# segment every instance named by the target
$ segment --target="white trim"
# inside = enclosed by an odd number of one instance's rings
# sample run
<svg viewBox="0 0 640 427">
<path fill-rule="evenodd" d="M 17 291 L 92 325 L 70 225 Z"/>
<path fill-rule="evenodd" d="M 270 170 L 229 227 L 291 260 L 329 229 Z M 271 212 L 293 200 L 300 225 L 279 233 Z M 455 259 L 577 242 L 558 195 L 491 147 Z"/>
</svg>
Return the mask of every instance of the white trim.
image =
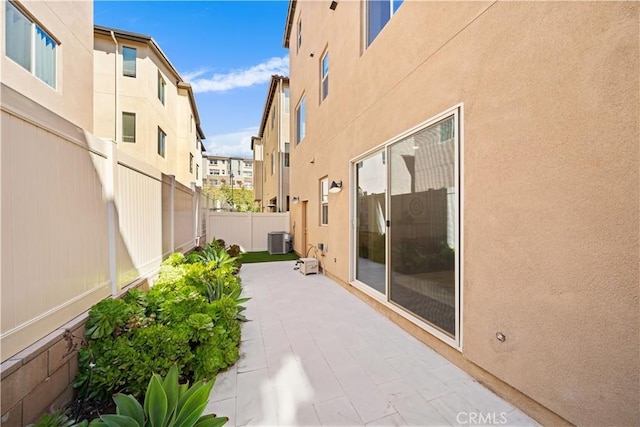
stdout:
<svg viewBox="0 0 640 427">
<path fill-rule="evenodd" d="M 357 289 L 370 296 L 403 317 L 447 344 L 462 352 L 463 288 L 463 210 L 464 193 L 463 156 L 463 139 L 464 133 L 463 122 L 464 104 L 460 103 L 436 115 L 355 157 L 350 160 L 350 226 L 349 269 L 349 283 Z M 456 188 L 457 206 L 455 217 L 457 226 L 456 231 L 456 247 L 455 270 L 456 285 L 455 290 L 455 337 L 453 338 L 406 310 L 391 301 L 389 297 L 390 275 L 390 257 L 388 232 L 385 240 L 386 256 L 386 267 L 385 294 L 381 294 L 355 278 L 355 231 L 357 226 L 355 217 L 356 209 L 355 170 L 357 163 L 370 157 L 379 151 L 384 151 L 387 159 L 386 169 L 389 169 L 389 149 L 393 144 L 450 116 L 454 117 L 454 134 L 457 140 L 454 150 L 454 180 Z M 390 206 L 390 175 L 387 170 L 386 208 L 388 215 Z"/>
</svg>

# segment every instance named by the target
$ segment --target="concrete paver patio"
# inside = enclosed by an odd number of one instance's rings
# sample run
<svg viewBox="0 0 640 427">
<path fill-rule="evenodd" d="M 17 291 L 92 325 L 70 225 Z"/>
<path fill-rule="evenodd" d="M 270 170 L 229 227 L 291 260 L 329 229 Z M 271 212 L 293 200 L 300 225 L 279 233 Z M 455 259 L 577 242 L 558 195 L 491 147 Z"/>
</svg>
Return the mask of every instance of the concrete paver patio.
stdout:
<svg viewBox="0 0 640 427">
<path fill-rule="evenodd" d="M 295 263 L 291 261 L 243 265 L 241 273 L 245 295 L 252 298 L 247 304 L 246 317 L 253 320 L 242 325 L 241 358 L 236 365 L 218 376 L 206 412 L 230 417 L 228 426 L 259 425 L 336 425 L 418 426 L 473 425 L 537 425 L 532 419 L 482 386 L 465 373 L 324 275 L 304 276 L 294 269 Z"/>
</svg>

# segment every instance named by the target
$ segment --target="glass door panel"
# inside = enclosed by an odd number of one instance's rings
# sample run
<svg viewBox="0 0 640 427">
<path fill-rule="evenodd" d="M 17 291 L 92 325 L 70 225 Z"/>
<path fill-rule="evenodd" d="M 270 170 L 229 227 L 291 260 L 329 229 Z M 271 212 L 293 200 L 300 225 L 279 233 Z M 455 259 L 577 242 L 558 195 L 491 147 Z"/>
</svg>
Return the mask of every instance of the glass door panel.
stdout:
<svg viewBox="0 0 640 427">
<path fill-rule="evenodd" d="M 407 310 L 450 336 L 455 337 L 456 305 L 456 259 L 457 223 L 456 164 L 456 136 L 454 132 L 454 118 L 453 116 L 389 146 L 390 196 L 390 271 L 389 300 Z"/>
<path fill-rule="evenodd" d="M 356 254 L 355 258 L 356 272 L 356 279 L 381 293 L 386 295 L 386 191 L 387 181 L 385 152 L 380 152 L 356 164 L 356 189 L 357 193 L 356 204 Z"/>
</svg>

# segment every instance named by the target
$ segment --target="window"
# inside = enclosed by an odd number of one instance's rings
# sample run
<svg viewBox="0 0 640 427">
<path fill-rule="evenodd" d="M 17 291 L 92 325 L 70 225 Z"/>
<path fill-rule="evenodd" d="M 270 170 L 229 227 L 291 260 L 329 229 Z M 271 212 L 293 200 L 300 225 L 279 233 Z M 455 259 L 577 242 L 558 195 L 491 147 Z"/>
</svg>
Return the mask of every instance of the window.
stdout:
<svg viewBox="0 0 640 427">
<path fill-rule="evenodd" d="M 189 161 L 189 167 L 190 173 L 193 173 L 193 171 L 194 157 L 192 153 L 190 153 L 189 156 L 190 156 Z"/>
<path fill-rule="evenodd" d="M 284 114 L 289 114 L 290 104 L 290 92 L 288 88 L 285 88 L 284 91 Z"/>
<path fill-rule="evenodd" d="M 136 117 L 135 113 L 123 112 L 122 115 L 122 141 L 129 143 L 134 143 L 136 142 L 135 138 L 136 134 Z"/>
<path fill-rule="evenodd" d="M 271 174 L 274 175 L 275 173 L 276 166 L 275 161 L 275 151 L 272 151 L 271 156 Z"/>
<path fill-rule="evenodd" d="M 123 46 L 122 50 L 123 58 L 123 75 L 130 77 L 136 77 L 136 62 L 137 50 L 134 48 Z"/>
<path fill-rule="evenodd" d="M 329 54 L 327 50 L 323 56 L 321 62 L 321 99 L 323 100 L 327 97 L 329 90 Z"/>
<path fill-rule="evenodd" d="M 6 1 L 5 34 L 6 43 L 5 48 L 6 56 L 13 60 L 45 83 L 54 88 L 56 87 L 56 54 L 57 42 L 39 26 L 33 22 L 12 3 Z"/>
<path fill-rule="evenodd" d="M 301 18 L 299 18 L 297 25 L 297 48 L 296 53 L 298 52 L 302 44 L 302 25 Z"/>
<path fill-rule="evenodd" d="M 328 178 L 326 177 L 320 180 L 320 225 L 328 225 L 328 215 L 329 187 Z"/>
<path fill-rule="evenodd" d="M 289 167 L 290 165 L 290 144 L 289 142 L 285 142 L 284 162 L 284 167 Z"/>
<path fill-rule="evenodd" d="M 210 164 L 215 165 L 217 165 L 217 161 L 216 159 L 212 159 L 211 161 L 210 159 Z"/>
<path fill-rule="evenodd" d="M 158 128 L 158 154 L 163 157 L 165 157 L 166 149 L 166 135 L 163 130 L 159 127 Z"/>
<path fill-rule="evenodd" d="M 164 106 L 165 104 L 166 88 L 166 83 L 160 72 L 158 72 L 158 98 L 161 102 Z"/>
<path fill-rule="evenodd" d="M 244 162 L 244 166 L 250 168 L 252 167 L 252 163 L 250 162 Z"/>
<path fill-rule="evenodd" d="M 213 182 L 214 185 L 218 185 L 218 180 L 216 179 L 214 179 Z"/>
<path fill-rule="evenodd" d="M 196 180 L 199 179 L 199 164 L 196 164 Z"/>
<path fill-rule="evenodd" d="M 393 14 L 395 14 L 398 9 L 403 2 L 403 0 L 367 0 L 367 9 L 366 13 L 367 23 L 366 32 L 367 47 L 371 44 L 389 20 Z"/>
<path fill-rule="evenodd" d="M 214 171 L 213 169 L 213 175 L 220 175 L 220 170 L 215 169 Z"/>
<path fill-rule="evenodd" d="M 193 131 L 193 117 L 191 114 L 190 119 L 190 133 L 194 132 Z"/>
<path fill-rule="evenodd" d="M 306 107 L 305 96 L 303 95 L 297 108 L 296 109 L 296 144 L 298 144 L 304 139 L 306 131 Z"/>
</svg>

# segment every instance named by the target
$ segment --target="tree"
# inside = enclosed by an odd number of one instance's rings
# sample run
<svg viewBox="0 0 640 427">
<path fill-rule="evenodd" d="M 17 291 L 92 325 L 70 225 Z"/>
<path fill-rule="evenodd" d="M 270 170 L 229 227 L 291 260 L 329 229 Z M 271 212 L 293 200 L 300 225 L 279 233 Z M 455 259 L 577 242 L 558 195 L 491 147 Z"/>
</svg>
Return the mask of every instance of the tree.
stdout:
<svg viewBox="0 0 640 427">
<path fill-rule="evenodd" d="M 224 184 L 220 187 L 211 186 L 205 185 L 203 188 L 204 193 L 209 195 L 214 201 L 218 201 L 231 207 L 231 210 L 239 212 L 259 212 L 259 206 L 254 201 L 254 195 L 253 190 L 235 187 L 232 190 L 230 186 Z"/>
</svg>

